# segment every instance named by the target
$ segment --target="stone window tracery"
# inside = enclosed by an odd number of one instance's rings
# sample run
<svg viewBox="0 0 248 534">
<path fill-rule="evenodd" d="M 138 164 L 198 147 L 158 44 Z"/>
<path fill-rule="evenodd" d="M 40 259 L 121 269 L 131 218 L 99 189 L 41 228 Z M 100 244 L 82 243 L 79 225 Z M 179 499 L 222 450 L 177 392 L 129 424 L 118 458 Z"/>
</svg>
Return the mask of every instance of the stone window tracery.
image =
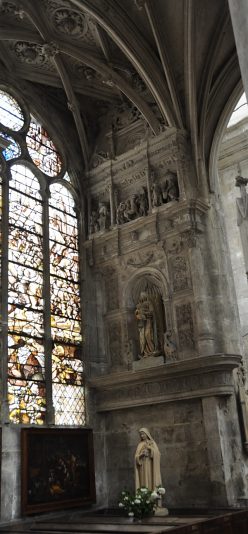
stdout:
<svg viewBox="0 0 248 534">
<path fill-rule="evenodd" d="M 2 367 L 6 372 L 2 379 L 3 405 L 8 406 L 7 413 L 2 408 L 2 417 L 13 423 L 38 424 L 80 425 L 85 423 L 84 372 L 82 349 L 78 239 L 78 222 L 75 207 L 75 194 L 68 174 L 63 168 L 62 159 L 48 133 L 38 121 L 24 110 L 14 97 L 1 89 L 0 94 L 0 145 L 1 161 L 0 202 L 0 226 L 5 225 L 5 237 L 0 240 L 1 266 L 1 321 Z M 25 143 L 19 136 L 19 129 L 25 136 Z"/>
</svg>

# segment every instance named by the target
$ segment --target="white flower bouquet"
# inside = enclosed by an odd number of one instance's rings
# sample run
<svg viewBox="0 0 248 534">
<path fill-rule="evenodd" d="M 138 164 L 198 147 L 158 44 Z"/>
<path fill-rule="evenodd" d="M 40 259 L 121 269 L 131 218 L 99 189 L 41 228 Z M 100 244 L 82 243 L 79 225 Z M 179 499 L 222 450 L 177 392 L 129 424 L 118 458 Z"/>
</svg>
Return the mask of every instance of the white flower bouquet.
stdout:
<svg viewBox="0 0 248 534">
<path fill-rule="evenodd" d="M 142 487 L 138 489 L 134 495 L 127 491 L 122 491 L 119 501 L 119 508 L 124 510 L 129 517 L 133 517 L 139 519 L 149 516 L 153 515 L 158 505 L 158 502 L 165 493 L 165 489 L 161 486 L 157 486 L 152 492 L 146 487 Z"/>
</svg>

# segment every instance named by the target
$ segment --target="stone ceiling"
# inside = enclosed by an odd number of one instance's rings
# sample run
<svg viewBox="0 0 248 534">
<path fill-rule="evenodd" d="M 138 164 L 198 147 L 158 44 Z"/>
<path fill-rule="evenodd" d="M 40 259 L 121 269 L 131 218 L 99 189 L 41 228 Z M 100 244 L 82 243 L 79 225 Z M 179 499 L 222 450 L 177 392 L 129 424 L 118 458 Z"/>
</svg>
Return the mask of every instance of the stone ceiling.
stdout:
<svg viewBox="0 0 248 534">
<path fill-rule="evenodd" d="M 3 71 L 14 74 L 15 79 L 46 87 L 46 94 L 52 97 L 56 106 L 72 114 L 81 148 L 85 167 L 89 168 L 97 142 L 103 133 L 142 119 L 150 135 L 158 134 L 162 129 L 172 127 L 187 129 L 191 141 L 193 157 L 199 174 L 201 163 L 208 165 L 214 132 L 228 104 L 230 109 L 241 92 L 240 74 L 227 2 L 223 0 L 127 0 L 16 0 L 8 1 L 0 0 L 0 64 Z"/>
</svg>

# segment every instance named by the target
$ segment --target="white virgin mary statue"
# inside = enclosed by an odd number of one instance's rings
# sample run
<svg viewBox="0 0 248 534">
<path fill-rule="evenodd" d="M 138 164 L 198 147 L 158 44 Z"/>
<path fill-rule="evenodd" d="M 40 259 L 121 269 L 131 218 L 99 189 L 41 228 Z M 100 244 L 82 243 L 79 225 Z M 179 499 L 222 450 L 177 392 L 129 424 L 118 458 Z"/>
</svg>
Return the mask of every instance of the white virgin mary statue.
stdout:
<svg viewBox="0 0 248 534">
<path fill-rule="evenodd" d="M 135 488 L 136 490 L 141 487 L 146 487 L 152 491 L 158 486 L 162 486 L 160 467 L 160 453 L 157 445 L 147 428 L 141 428 L 139 431 L 140 437 L 140 441 L 138 444 L 135 454 Z"/>
</svg>

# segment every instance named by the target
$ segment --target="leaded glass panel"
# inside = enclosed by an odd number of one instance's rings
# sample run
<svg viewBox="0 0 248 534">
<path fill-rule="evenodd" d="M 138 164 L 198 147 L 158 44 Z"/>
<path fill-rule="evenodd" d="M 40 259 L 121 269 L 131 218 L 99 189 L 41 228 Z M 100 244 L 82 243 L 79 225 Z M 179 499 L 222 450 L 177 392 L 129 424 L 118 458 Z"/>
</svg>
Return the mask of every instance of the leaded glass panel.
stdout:
<svg viewBox="0 0 248 534">
<path fill-rule="evenodd" d="M 10 421 L 14 423 L 32 424 L 36 424 L 40 425 L 44 423 L 46 411 L 46 391 L 44 382 L 32 380 L 31 381 L 18 379 L 13 380 L 9 377 L 8 390 L 8 397 L 10 417 Z"/>
<path fill-rule="evenodd" d="M 53 400 L 55 411 L 55 424 L 59 425 L 63 425 L 67 424 L 72 425 L 85 425 L 85 403 L 84 388 L 81 386 L 68 385 L 63 387 L 61 384 L 53 383 Z"/>
<path fill-rule="evenodd" d="M 80 358 L 80 350 L 78 347 L 70 345 L 60 344 L 56 343 L 54 347 L 52 354 L 52 375 L 53 381 L 59 383 L 64 384 L 79 385 L 83 384 L 83 364 Z"/>
<path fill-rule="evenodd" d="M 8 356 L 8 385 L 10 420 L 15 423 L 36 423 L 41 424 L 45 416 L 44 350 L 43 341 L 44 328 L 43 313 L 43 295 L 42 242 L 42 203 L 39 191 L 39 182 L 30 170 L 21 165 L 14 165 L 12 169 L 12 177 L 9 190 L 9 242 L 8 319 L 9 343 Z"/>
<path fill-rule="evenodd" d="M 21 149 L 17 142 L 11 137 L 4 133 L 2 133 L 2 138 L 9 142 L 8 146 L 4 149 L 2 153 L 6 161 L 16 158 L 21 154 Z"/>
<path fill-rule="evenodd" d="M 80 298 L 78 261 L 78 241 L 77 222 L 72 195 L 63 185 L 56 183 L 51 185 L 50 207 L 49 211 L 50 219 L 50 242 L 51 290 L 51 331 L 54 342 L 52 358 L 53 402 L 55 410 L 55 420 L 57 424 L 83 424 L 85 419 L 84 408 L 83 367 L 81 352 L 81 344 L 82 340 L 81 331 Z"/>
<path fill-rule="evenodd" d="M 29 153 L 35 165 L 42 171 L 49 176 L 53 177 L 58 175 L 61 171 L 62 165 L 60 156 L 53 142 L 44 128 L 33 118 L 32 118 L 26 140 L 27 145 Z"/>
<path fill-rule="evenodd" d="M 65 186 L 61 182 L 50 185 L 51 196 L 48 203 L 49 177 L 55 177 L 61 174 L 62 164 L 61 158 L 53 142 L 44 128 L 25 109 L 25 117 L 20 106 L 12 96 L 0 89 L 0 132 L 2 153 L 6 163 L 5 186 L 9 196 L 9 206 L 2 207 L 2 184 L 0 176 L 0 231 L 3 208 L 9 220 L 8 231 L 8 254 L 6 249 L 3 254 L 8 276 L 8 301 L 4 303 L 4 314 L 8 313 L 8 354 L 2 356 L 7 358 L 9 418 L 11 423 L 34 424 L 52 423 L 45 416 L 53 410 L 46 411 L 46 403 L 51 409 L 50 386 L 46 389 L 46 381 L 53 385 L 53 396 L 52 400 L 55 410 L 55 424 L 82 425 L 85 421 L 84 374 L 82 357 L 78 241 L 78 231 L 74 200 L 70 191 L 72 187 L 70 178 L 67 172 L 64 176 Z M 18 143 L 19 138 L 17 134 L 29 120 L 30 126 L 27 135 L 21 134 L 23 146 L 25 142 L 33 164 L 28 157 L 27 165 L 23 161 L 27 158 Z M 38 176 L 42 181 L 42 198 Z M 49 220 L 45 216 L 49 204 Z M 17 159 L 14 165 L 10 164 L 13 158 Z M 0 236 L 0 255 L 2 253 Z M 50 352 L 51 341 L 54 346 Z M 5 127 L 1 132 L 1 123 Z M 40 169 L 35 170 L 34 165 Z"/>
<path fill-rule="evenodd" d="M 0 91 L 0 123 L 5 126 L 12 130 L 17 131 L 21 129 L 24 123 L 24 117 L 21 108 L 17 102 L 12 96 L 1 90 Z"/>
</svg>

